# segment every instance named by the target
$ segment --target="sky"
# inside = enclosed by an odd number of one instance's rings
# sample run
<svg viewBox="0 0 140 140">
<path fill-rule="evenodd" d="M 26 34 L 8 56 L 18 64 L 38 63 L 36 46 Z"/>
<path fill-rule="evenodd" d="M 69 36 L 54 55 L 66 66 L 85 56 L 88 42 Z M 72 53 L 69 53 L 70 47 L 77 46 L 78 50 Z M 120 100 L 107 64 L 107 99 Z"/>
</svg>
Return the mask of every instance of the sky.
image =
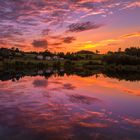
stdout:
<svg viewBox="0 0 140 140">
<path fill-rule="evenodd" d="M 4 47 L 9 48 L 14 47 L 24 51 L 41 51 L 48 50 L 54 52 L 75 52 L 81 50 L 88 50 L 93 51 L 98 50 L 102 53 L 105 53 L 109 51 L 117 51 L 119 47 L 123 50 L 128 47 L 140 47 L 140 0 L 0 0 L 0 47 Z"/>
</svg>

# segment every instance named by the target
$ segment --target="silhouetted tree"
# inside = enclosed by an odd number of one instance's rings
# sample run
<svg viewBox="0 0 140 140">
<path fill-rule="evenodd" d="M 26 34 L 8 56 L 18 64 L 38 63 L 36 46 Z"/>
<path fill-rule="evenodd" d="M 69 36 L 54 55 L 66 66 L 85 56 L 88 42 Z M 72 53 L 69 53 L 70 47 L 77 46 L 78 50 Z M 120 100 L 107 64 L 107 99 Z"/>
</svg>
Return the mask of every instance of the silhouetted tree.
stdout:
<svg viewBox="0 0 140 140">
<path fill-rule="evenodd" d="M 101 52 L 98 50 L 96 50 L 96 54 L 99 54 Z"/>
<path fill-rule="evenodd" d="M 126 48 L 125 50 L 125 54 L 129 55 L 134 56 L 140 57 L 140 48 L 134 47 L 130 47 L 132 48 Z"/>
</svg>

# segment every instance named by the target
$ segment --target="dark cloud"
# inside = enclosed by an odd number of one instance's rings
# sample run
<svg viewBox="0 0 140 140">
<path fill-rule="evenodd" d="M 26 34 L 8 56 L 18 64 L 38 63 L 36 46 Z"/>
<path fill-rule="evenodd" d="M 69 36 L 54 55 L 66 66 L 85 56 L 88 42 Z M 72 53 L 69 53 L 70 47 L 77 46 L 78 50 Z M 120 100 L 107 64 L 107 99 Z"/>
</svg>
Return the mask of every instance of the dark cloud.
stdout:
<svg viewBox="0 0 140 140">
<path fill-rule="evenodd" d="M 45 40 L 34 40 L 32 43 L 33 46 L 39 48 L 44 48 L 48 46 L 48 42 Z"/>
<path fill-rule="evenodd" d="M 76 87 L 71 84 L 68 83 L 63 85 L 63 89 L 72 90 L 74 90 Z"/>
<path fill-rule="evenodd" d="M 63 42 L 68 44 L 71 43 L 76 40 L 76 38 L 71 36 L 67 37 L 65 37 L 63 38 Z"/>
<path fill-rule="evenodd" d="M 102 25 L 100 24 L 96 24 L 88 21 L 88 22 L 74 23 L 68 26 L 68 32 L 80 32 L 88 30 L 100 28 Z"/>
<path fill-rule="evenodd" d="M 62 43 L 60 42 L 55 42 L 57 43 L 53 43 L 49 45 L 56 46 L 62 45 Z"/>
<path fill-rule="evenodd" d="M 72 36 L 62 37 L 64 36 L 52 36 L 49 38 L 54 39 L 52 40 L 56 43 L 49 43 L 49 45 L 58 46 L 63 44 L 64 43 L 69 44 L 76 40 L 76 38 Z"/>
</svg>

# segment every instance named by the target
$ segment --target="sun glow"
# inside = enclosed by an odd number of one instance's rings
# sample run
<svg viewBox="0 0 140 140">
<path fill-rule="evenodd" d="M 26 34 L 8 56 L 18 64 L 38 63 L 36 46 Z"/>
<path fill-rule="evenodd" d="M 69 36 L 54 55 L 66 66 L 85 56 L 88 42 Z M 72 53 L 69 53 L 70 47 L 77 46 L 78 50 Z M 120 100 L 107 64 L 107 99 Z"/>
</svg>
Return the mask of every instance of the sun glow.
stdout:
<svg viewBox="0 0 140 140">
<path fill-rule="evenodd" d="M 90 43 L 86 44 L 85 45 L 80 48 L 82 49 L 91 49 L 96 47 L 94 44 Z"/>
</svg>

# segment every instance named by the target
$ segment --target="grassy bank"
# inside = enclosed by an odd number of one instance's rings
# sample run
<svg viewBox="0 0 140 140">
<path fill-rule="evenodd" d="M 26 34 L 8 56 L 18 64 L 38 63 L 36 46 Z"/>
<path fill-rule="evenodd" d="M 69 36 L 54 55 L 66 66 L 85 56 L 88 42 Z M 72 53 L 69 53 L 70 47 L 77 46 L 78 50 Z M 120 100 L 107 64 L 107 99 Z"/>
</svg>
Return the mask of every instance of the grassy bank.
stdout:
<svg viewBox="0 0 140 140">
<path fill-rule="evenodd" d="M 0 69 L 1 71 L 7 69 L 23 70 L 30 69 L 45 69 L 49 68 L 58 69 L 63 69 L 72 70 L 70 69 L 79 70 L 77 69 L 97 70 L 99 69 L 108 71 L 117 72 L 121 71 L 126 72 L 140 72 L 140 65 L 124 65 L 118 64 L 120 65 L 114 64 L 106 64 L 101 62 L 103 61 L 99 60 L 78 60 L 74 61 L 70 60 L 52 61 L 43 60 L 45 61 L 39 60 L 32 60 L 28 61 L 20 60 L 8 60 L 10 59 L 4 61 L 0 61 Z"/>
</svg>

